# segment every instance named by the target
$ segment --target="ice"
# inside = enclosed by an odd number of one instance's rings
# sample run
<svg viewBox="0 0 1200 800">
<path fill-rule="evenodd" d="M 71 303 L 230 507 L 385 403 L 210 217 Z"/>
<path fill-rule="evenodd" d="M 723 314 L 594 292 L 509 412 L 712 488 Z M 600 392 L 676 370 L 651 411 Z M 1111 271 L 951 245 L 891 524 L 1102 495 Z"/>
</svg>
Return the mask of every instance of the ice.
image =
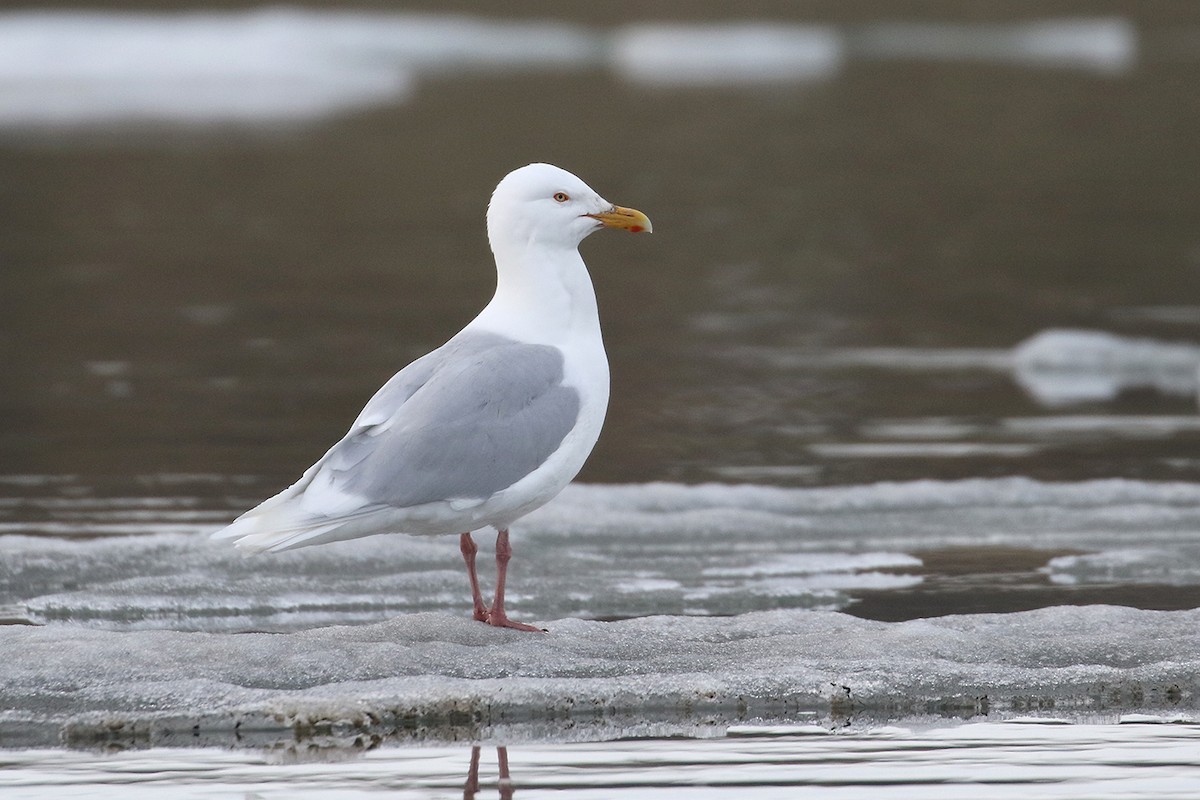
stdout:
<svg viewBox="0 0 1200 800">
<path fill-rule="evenodd" d="M 411 77 L 394 63 L 339 54 L 337 45 L 324 36 L 314 36 L 313 19 L 280 10 L 233 16 L 198 14 L 162 16 L 34 12 L 10 13 L 0 19 L 0 124 L 9 127 L 75 125 L 127 118 L 176 122 L 282 120 L 302 119 L 403 97 L 410 89 Z"/>
<path fill-rule="evenodd" d="M 1010 348 L 843 348 L 812 350 L 782 347 L 738 347 L 724 351 L 729 360 L 760 362 L 778 370 L 839 370 L 863 368 L 905 372 L 949 372 L 970 371 L 1006 373 L 1039 404 L 1054 409 L 1076 404 L 1115 401 L 1124 391 L 1151 390 L 1170 396 L 1196 397 L 1200 383 L 1200 344 L 1121 336 L 1110 332 L 1093 330 L 1046 329 Z M 1014 423 L 1014 427 L 1024 424 L 1028 430 L 1039 424 L 1074 425 L 1076 430 L 1108 426 L 1127 430 L 1136 423 L 1144 434 L 1163 418 L 1095 417 L 1059 417 L 1057 423 Z M 1166 432 L 1197 425 L 1168 417 Z M 883 427 L 880 436 L 893 437 L 895 433 Z M 916 435 L 927 438 L 929 434 L 919 430 Z M 935 431 L 932 420 L 925 425 Z M 892 421 L 893 427 L 904 422 Z"/>
<path fill-rule="evenodd" d="M 197 12 L 165 14 L 25 11 L 0 15 L 0 127 L 71 126 L 130 119 L 178 123 L 215 122 L 283 122 L 315 118 L 347 110 L 404 100 L 418 76 L 458 70 L 571 69 L 596 60 L 596 40 L 591 34 L 553 22 L 505 23 L 465 17 L 270 8 L 238 13 Z"/>
<path fill-rule="evenodd" d="M 797 575 L 827 572 L 839 572 L 898 567 L 918 567 L 922 564 L 919 559 L 902 554 L 890 554 L 872 553 L 844 555 L 806 553 L 789 555 L 774 554 L 756 563 L 735 566 L 725 565 L 708 567 L 703 570 L 704 574 L 727 577 L 742 576 L 754 577 L 768 575 L 793 574 Z"/>
<path fill-rule="evenodd" d="M 1005 349 L 963 348 L 848 347 L 813 351 L 760 346 L 752 347 L 730 348 L 724 351 L 733 361 L 747 359 L 762 362 L 780 369 L 841 369 L 861 367 L 905 371 L 940 371 L 983 370 L 1007 372 L 1012 368 L 1012 352 Z"/>
<path fill-rule="evenodd" d="M 880 420 L 869 420 L 859 426 L 860 433 L 867 437 L 889 439 L 910 439 L 923 441 L 945 439 L 964 438 L 981 435 L 985 427 L 979 422 L 940 417 L 935 418 Z"/>
<path fill-rule="evenodd" d="M 1043 414 L 1035 416 L 1002 418 L 997 420 L 965 419 L 941 417 L 867 420 L 858 426 L 859 435 L 876 440 L 906 440 L 910 443 L 922 443 L 958 439 L 1016 438 L 1031 439 L 1043 445 L 1077 439 L 1093 439 L 1100 436 L 1134 439 L 1163 439 L 1178 435 L 1200 432 L 1200 415 L 1148 415 L 1092 413 L 1088 414 Z M 1030 443 L 1030 449 L 1038 449 Z"/>
<path fill-rule="evenodd" d="M 820 718 L 941 713 L 1024 715 L 1039 709 L 1096 713 L 1195 713 L 1200 661 L 1200 611 L 1156 612 L 1104 606 L 1051 608 L 1018 614 L 962 616 L 898 623 L 871 622 L 834 612 L 774 611 L 719 618 L 658 616 L 619 621 L 549 620 L 547 635 L 493 629 L 461 616 L 426 612 L 356 627 L 323 627 L 287 634 L 249 633 L 115 632 L 64 625 L 0 628 L 0 649 L 12 655 L 0 663 L 0 736 L 36 725 L 78 743 L 140 739 L 145 743 L 227 738 L 257 730 L 284 736 L 324 733 L 428 738 L 505 736 L 509 741 L 555 729 L 568 738 L 618 730 L 626 718 L 726 725 L 745 720 L 779 720 L 810 713 Z"/>
<path fill-rule="evenodd" d="M 515 614 L 549 620 L 567 616 L 615 618 L 662 613 L 728 615 L 781 608 L 847 609 L 857 590 L 918 585 L 921 551 L 949 547 L 999 546 L 1103 552 L 1134 551 L 1145 581 L 1185 586 L 1200 583 L 1200 554 L 1193 545 L 1200 522 L 1200 485 L 1113 479 L 1064 484 L 1009 478 L 882 483 L 863 486 L 796 488 L 715 484 L 575 485 L 513 529 L 516 557 L 508 586 Z M 0 504 L 0 528 L 15 532 L 0 539 L 0 604 L 12 616 L 36 623 L 63 622 L 108 629 L 257 630 L 288 631 L 315 625 L 381 621 L 402 613 L 462 611 L 467 590 L 457 546 L 450 538 L 380 536 L 249 559 L 205 536 L 235 515 L 236 498 L 222 511 L 183 497 L 82 497 L 19 498 L 16 505 Z M 1059 583 L 1101 578 L 1096 561 L 1053 561 L 1049 573 Z M 66 540 L 46 533 L 90 537 Z"/>
<path fill-rule="evenodd" d="M 1122 337 L 1102 331 L 1054 329 L 1042 332 L 1020 344 L 1014 352 L 1015 378 L 1020 385 L 1041 403 L 1053 407 L 1075 403 L 1112 401 L 1123 391 L 1135 389 L 1152 389 L 1169 395 L 1196 396 L 1198 383 L 1197 373 L 1200 368 L 1200 345 Z"/>
<path fill-rule="evenodd" d="M 20 490 L 49 492 L 0 509 L 23 520 L 25 534 L 0 537 L 0 610 L 11 623 L 0 630 L 0 741 L 187 741 L 222 742 L 257 729 L 268 739 L 321 732 L 443 738 L 486 735 L 603 738 L 661 725 L 660 733 L 743 722 L 795 720 L 797 715 L 874 720 L 925 714 L 1054 715 L 1195 712 L 1200 661 L 1200 611 L 1143 611 L 1105 606 L 1057 607 L 1017 614 L 956 616 L 889 624 L 850 617 L 856 591 L 920 587 L 923 551 L 987 545 L 1045 550 L 1051 584 L 1200 584 L 1200 485 L 1116 479 L 1067 483 L 1005 478 L 800 488 L 713 484 L 574 485 L 515 529 L 509 613 L 549 628 L 548 636 L 495 630 L 471 621 L 461 561 L 454 538 L 379 536 L 248 559 L 205 536 L 235 512 L 173 496 L 98 497 L 77 483 L 37 480 Z M 127 513 L 152 534 L 129 535 L 105 529 Z M 62 524 L 82 534 L 99 525 L 101 536 L 82 540 L 45 536 Z"/>
<path fill-rule="evenodd" d="M 1063 19 L 1003 25 L 913 23 L 875 25 L 847 31 L 828 26 L 737 22 L 703 25 L 636 23 L 604 29 L 540 20 L 512 22 L 463 15 L 314 10 L 280 7 L 237 12 L 146 13 L 73 11 L 11 11 L 0 15 L 0 129 L 82 128 L 134 121 L 173 125 L 294 123 L 359 109 L 405 101 L 430 77 L 467 71 L 497 73 L 532 70 L 559 73 L 587 68 L 607 69 L 633 84 L 660 86 L 774 84 L 828 78 L 838 73 L 847 58 L 979 61 L 1124 72 L 1137 62 L 1138 44 L 1135 28 L 1125 19 Z"/>
<path fill-rule="evenodd" d="M 922 442 L 880 442 L 840 443 L 830 442 L 809 444 L 808 449 L 815 455 L 826 458 L 959 458 L 984 456 L 1010 458 L 1020 458 L 1032 455 L 1041 449 L 1038 445 L 1029 443 L 948 442 L 944 443 Z"/>
<path fill-rule="evenodd" d="M 624 27 L 614 35 L 611 62 L 617 73 L 630 82 L 659 86 L 696 86 L 791 82 L 827 78 L 839 71 L 843 57 L 842 37 L 834 28 L 816 26 L 790 26 L 762 23 L 692 25 L 659 23 Z"/>
<path fill-rule="evenodd" d="M 1072 67 L 1106 73 L 1124 73 L 1137 63 L 1139 48 L 1137 30 L 1129 20 L 1119 18 L 1048 20 L 1003 24 L 927 23 L 881 23 L 865 26 L 850 40 L 854 54 L 873 58 L 1001 62 L 1038 66 Z"/>
<path fill-rule="evenodd" d="M 1089 414 L 1085 415 L 1061 415 L 1006 419 L 1001 421 L 1001 429 L 1020 435 L 1031 435 L 1041 437 L 1069 437 L 1102 434 L 1131 438 L 1167 438 L 1175 435 L 1200 431 L 1200 416 L 1160 415 L 1154 416 Z"/>
<path fill-rule="evenodd" d="M 1055 557 L 1043 568 L 1053 582 L 1066 585 L 1108 583 L 1174 585 L 1200 585 L 1200 544 L 1181 543 L 1177 546 L 1169 548 L 1148 547 L 1104 550 L 1099 552 Z"/>
</svg>

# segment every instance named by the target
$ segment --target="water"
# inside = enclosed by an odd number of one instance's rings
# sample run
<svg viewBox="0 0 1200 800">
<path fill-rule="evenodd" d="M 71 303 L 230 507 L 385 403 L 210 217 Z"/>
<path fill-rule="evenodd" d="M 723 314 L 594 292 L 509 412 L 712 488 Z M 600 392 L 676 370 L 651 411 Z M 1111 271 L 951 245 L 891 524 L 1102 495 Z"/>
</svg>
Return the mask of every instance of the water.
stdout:
<svg viewBox="0 0 1200 800">
<path fill-rule="evenodd" d="M 480 797 L 498 793 L 494 746 L 506 746 L 518 797 L 566 789 L 589 796 L 795 795 L 1115 797 L 1195 795 L 1199 581 L 1199 261 L 1195 83 L 1200 22 L 1181 9 L 1122 7 L 1089 19 L 1054 4 L 986 19 L 947 3 L 907 19 L 870 5 L 730 21 L 700 3 L 678 18 L 616 20 L 583 8 L 498 21 L 466 2 L 467 16 L 277 10 L 183 18 L 0 14 L 0 553 L 0 739 L 4 796 L 275 794 L 458 796 L 477 741 L 484 743 Z M 340 435 L 371 392 L 400 366 L 444 341 L 484 304 L 492 287 L 481 216 L 490 188 L 509 169 L 535 159 L 558 163 L 655 220 L 653 237 L 596 236 L 586 242 L 614 375 L 606 432 L 575 487 L 517 528 L 512 612 L 552 631 L 533 641 L 469 622 L 457 549 L 450 540 L 367 539 L 246 562 L 202 535 L 289 482 Z"/>
<path fill-rule="evenodd" d="M 145 752 L 109 754 L 30 751 L 6 755 L 0 785 L 13 798 L 42 797 L 47 789 L 64 798 L 91 797 L 95 791 L 118 791 L 126 797 L 226 797 L 250 791 L 257 797 L 368 797 L 427 798 L 558 797 L 564 792 L 587 798 L 718 798 L 746 792 L 762 798 L 819 797 L 941 798 L 974 797 L 1099 798 L 1192 797 L 1200 775 L 1194 728 L 1166 725 L 1051 725 L 1027 723 L 918 730 L 883 728 L 869 733 L 841 734 L 798 726 L 787 729 L 743 728 L 727 739 L 625 740 L 603 744 L 517 745 L 504 748 L 510 781 L 499 781 L 498 754 L 492 747 L 436 747 L 368 750 L 345 762 L 342 751 L 282 749 L 260 753 L 164 750 L 149 758 Z M 60 765 L 57 779 L 48 786 L 27 765 L 52 756 Z M 108 776 L 104 782 L 90 783 L 99 772 Z"/>
</svg>

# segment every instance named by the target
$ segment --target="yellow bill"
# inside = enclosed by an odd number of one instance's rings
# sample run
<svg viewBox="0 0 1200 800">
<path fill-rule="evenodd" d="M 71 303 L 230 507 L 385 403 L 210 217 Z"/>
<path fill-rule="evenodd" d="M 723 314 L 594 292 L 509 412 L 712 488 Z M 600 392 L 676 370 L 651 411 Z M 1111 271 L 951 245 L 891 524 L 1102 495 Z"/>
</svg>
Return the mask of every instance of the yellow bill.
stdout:
<svg viewBox="0 0 1200 800">
<path fill-rule="evenodd" d="M 633 233 L 645 232 L 652 233 L 652 225 L 648 217 L 642 212 L 635 209 L 617 206 L 613 206 L 609 211 L 585 215 L 600 221 L 604 227 L 627 230 Z"/>
</svg>

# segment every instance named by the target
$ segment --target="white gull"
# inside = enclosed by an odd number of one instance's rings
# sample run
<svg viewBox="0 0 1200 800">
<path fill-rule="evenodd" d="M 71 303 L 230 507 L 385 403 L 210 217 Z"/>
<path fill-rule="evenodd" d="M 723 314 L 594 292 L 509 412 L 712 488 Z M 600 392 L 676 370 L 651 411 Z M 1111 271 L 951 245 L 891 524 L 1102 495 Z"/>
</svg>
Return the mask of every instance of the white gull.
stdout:
<svg viewBox="0 0 1200 800">
<path fill-rule="evenodd" d="M 547 164 L 532 164 L 511 172 L 496 186 L 487 213 L 488 236 L 497 267 L 497 292 L 481 313 L 447 343 L 403 368 L 373 396 L 345 435 L 292 486 L 245 513 L 214 536 L 251 553 L 282 550 L 382 533 L 429 535 L 458 533 L 472 591 L 475 618 L 496 626 L 530 630 L 539 628 L 509 620 L 504 609 L 505 574 L 512 554 L 508 529 L 516 520 L 554 498 L 578 473 L 599 437 L 607 406 L 610 382 L 594 290 L 577 246 L 600 227 L 649 232 L 652 224 L 642 212 L 610 204 L 573 174 Z M 497 582 L 492 606 L 483 601 L 475 566 L 476 546 L 469 532 L 489 526 L 496 528 Z"/>
</svg>

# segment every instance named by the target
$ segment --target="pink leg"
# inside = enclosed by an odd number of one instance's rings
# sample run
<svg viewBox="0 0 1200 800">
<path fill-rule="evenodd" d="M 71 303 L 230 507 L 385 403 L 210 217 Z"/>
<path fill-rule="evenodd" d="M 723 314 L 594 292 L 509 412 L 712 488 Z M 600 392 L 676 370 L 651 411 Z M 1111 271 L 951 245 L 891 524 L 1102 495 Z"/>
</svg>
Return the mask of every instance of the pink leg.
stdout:
<svg viewBox="0 0 1200 800">
<path fill-rule="evenodd" d="M 464 786 L 464 800 L 474 800 L 479 790 L 479 783 L 478 778 L 480 755 L 480 746 L 474 745 L 472 749 L 468 775 L 467 780 Z"/>
<path fill-rule="evenodd" d="M 505 529 L 498 532 L 496 543 L 497 578 L 496 585 L 495 601 L 487 617 L 487 622 L 493 626 L 513 628 L 519 630 L 543 632 L 545 631 L 534 626 L 509 620 L 504 612 L 504 600 L 507 566 L 512 556 L 512 550 L 509 540 L 509 531 Z"/>
<path fill-rule="evenodd" d="M 479 621 L 484 621 L 488 619 L 489 610 L 483 601 L 475 564 L 475 559 L 477 551 L 477 546 L 472 539 L 471 534 L 467 532 L 460 535 L 460 548 L 466 564 L 472 592 L 474 609 L 473 618 Z"/>
<path fill-rule="evenodd" d="M 514 793 L 514 788 L 510 777 L 509 770 L 507 748 L 503 746 L 497 746 L 497 754 L 499 770 L 499 779 L 498 783 L 499 793 L 501 800 L 512 800 Z"/>
</svg>

